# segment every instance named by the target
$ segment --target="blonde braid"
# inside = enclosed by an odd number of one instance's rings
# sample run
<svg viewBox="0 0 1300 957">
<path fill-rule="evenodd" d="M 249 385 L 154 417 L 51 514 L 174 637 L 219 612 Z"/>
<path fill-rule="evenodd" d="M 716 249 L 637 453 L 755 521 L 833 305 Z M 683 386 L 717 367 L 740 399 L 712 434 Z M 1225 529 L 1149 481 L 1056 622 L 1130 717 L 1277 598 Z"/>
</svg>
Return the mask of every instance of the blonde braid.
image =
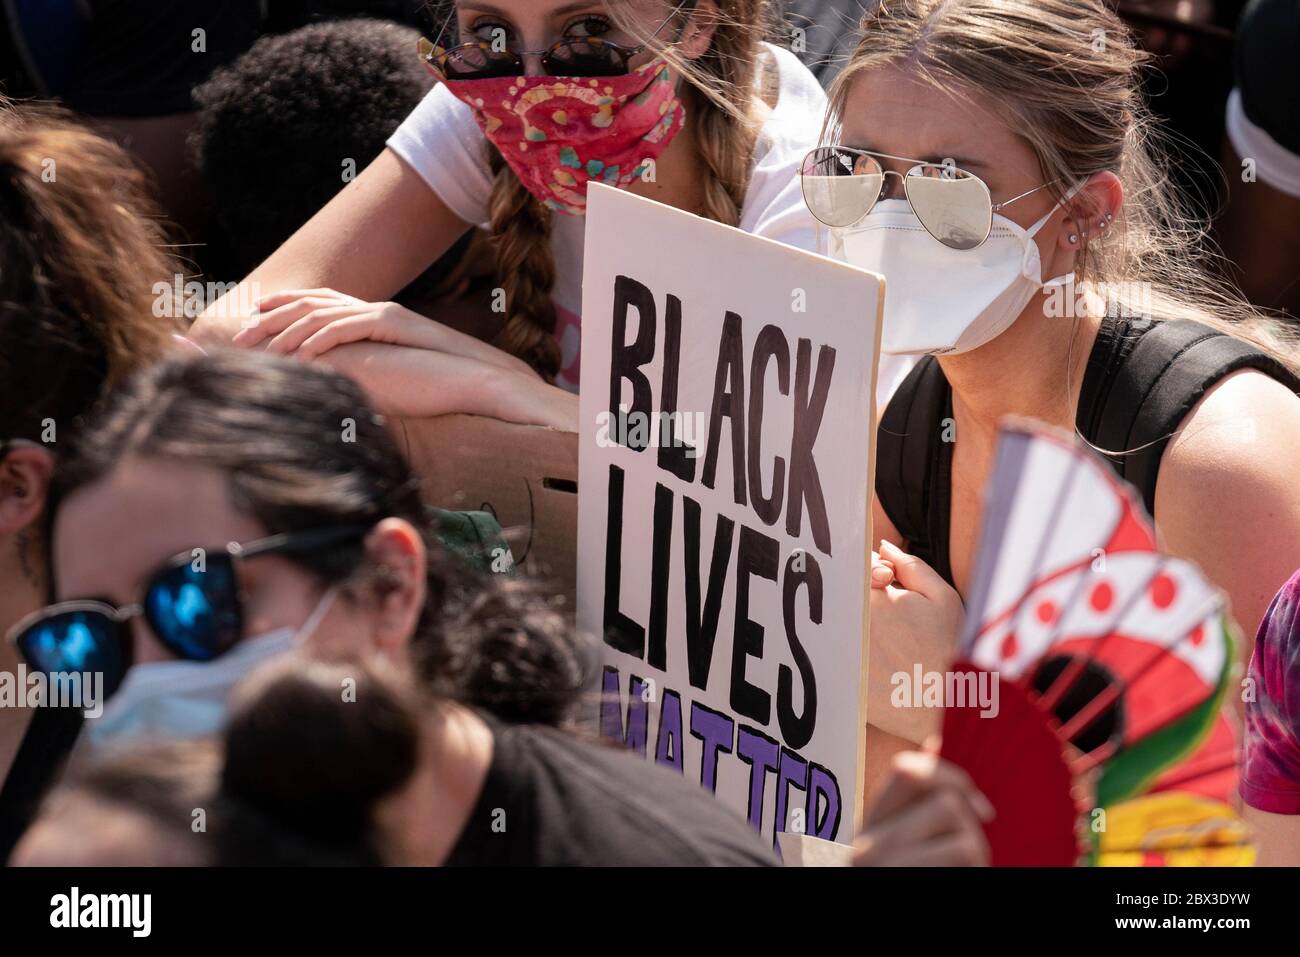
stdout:
<svg viewBox="0 0 1300 957">
<path fill-rule="evenodd" d="M 555 335 L 557 315 L 551 296 L 556 277 L 556 267 L 550 246 L 551 214 L 526 188 L 505 162 L 499 151 L 490 147 L 490 165 L 495 175 L 489 202 L 489 223 L 495 246 L 497 280 L 505 294 L 506 318 L 495 342 L 503 350 L 524 360 L 548 381 L 553 381 L 561 366 L 561 349 Z"/>
<path fill-rule="evenodd" d="M 693 119 L 697 150 L 703 165 L 703 208 L 699 211 L 708 218 L 732 226 L 739 224 L 750 175 L 753 138 L 748 129 L 729 112 L 717 108 L 704 99 L 701 108 L 696 110 Z M 701 97 L 692 96 L 693 101 Z"/>
<path fill-rule="evenodd" d="M 698 25 L 713 27 L 710 48 L 696 60 L 682 57 L 675 48 L 657 43 L 640 34 L 642 40 L 650 43 L 685 81 L 683 94 L 698 156 L 702 164 L 702 215 L 731 226 L 738 226 L 752 171 L 754 148 L 763 113 L 759 99 L 760 77 L 777 68 L 761 44 L 774 22 L 773 6 L 766 0 L 717 0 L 714 11 L 690 10 Z M 622 11 L 611 6 L 611 13 L 625 30 L 638 36 L 638 29 Z"/>
</svg>

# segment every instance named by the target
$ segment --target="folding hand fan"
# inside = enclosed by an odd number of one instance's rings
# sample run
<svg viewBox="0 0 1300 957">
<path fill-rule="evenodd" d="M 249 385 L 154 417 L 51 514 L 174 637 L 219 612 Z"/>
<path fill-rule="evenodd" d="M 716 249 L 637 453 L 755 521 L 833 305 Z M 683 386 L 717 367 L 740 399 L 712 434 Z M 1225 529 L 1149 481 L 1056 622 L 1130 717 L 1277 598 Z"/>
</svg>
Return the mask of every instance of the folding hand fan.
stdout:
<svg viewBox="0 0 1300 957">
<path fill-rule="evenodd" d="M 1103 866 L 1252 866 L 1256 855 L 1248 827 L 1231 805 L 1237 789 L 1238 740 L 1228 716 L 1221 713 L 1204 742 L 1186 759 L 1156 778 L 1148 793 L 1106 808 L 1106 827 L 1098 834 L 1096 863 Z"/>
<path fill-rule="evenodd" d="M 995 864 L 1072 864 L 1088 849 L 1076 836 L 1094 832 L 1078 811 L 1092 807 L 1106 808 L 1145 792 L 1160 773 L 1191 753 L 1212 729 L 1228 678 L 1232 647 L 1224 623 L 1225 599 L 1190 564 L 1158 553 L 1151 523 L 1139 503 L 1105 463 L 1069 435 L 1015 421 L 1003 426 L 990 485 L 954 673 L 983 669 L 998 679 L 999 715 L 951 700 L 944 718 L 942 755 L 966 769 L 996 808 L 998 820 L 987 829 Z"/>
</svg>

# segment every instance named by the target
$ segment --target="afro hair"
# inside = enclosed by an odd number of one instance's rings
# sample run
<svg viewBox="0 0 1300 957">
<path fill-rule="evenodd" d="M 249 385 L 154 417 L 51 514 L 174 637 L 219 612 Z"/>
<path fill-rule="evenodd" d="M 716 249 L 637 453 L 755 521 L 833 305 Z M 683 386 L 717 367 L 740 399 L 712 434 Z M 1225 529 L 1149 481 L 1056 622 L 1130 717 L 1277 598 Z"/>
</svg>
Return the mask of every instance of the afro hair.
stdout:
<svg viewBox="0 0 1300 957">
<path fill-rule="evenodd" d="M 435 83 L 417 56 L 418 31 L 386 20 L 351 19 L 311 25 L 286 34 L 264 37 L 235 62 L 219 70 L 194 92 L 199 117 L 192 141 L 195 159 L 211 191 L 216 222 L 230 247 L 227 268 L 242 276 L 263 260 L 382 152 L 389 137 Z"/>
</svg>

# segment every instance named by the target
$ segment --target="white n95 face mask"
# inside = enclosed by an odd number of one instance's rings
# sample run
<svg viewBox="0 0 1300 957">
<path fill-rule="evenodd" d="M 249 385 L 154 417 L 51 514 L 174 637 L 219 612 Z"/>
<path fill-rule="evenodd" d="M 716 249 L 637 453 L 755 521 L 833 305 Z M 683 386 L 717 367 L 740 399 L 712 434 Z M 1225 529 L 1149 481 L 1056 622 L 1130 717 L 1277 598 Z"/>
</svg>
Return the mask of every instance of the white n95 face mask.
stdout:
<svg viewBox="0 0 1300 957">
<path fill-rule="evenodd" d="M 178 660 L 147 662 L 130 667 L 121 685 L 98 718 L 87 719 L 86 733 L 90 746 L 96 751 L 146 739 L 167 740 L 198 738 L 217 733 L 226 723 L 229 693 L 240 680 L 268 660 L 293 650 L 308 639 L 331 607 L 335 592 L 331 587 L 322 597 L 301 627 L 280 629 L 244 640 L 218 658 L 205 662 Z"/>
<path fill-rule="evenodd" d="M 1074 282 L 1074 273 L 1043 281 L 1038 245 L 1033 239 L 1060 204 L 1028 229 L 994 213 L 991 232 L 981 245 L 965 251 L 948 247 L 929 234 L 905 199 L 880 200 L 863 220 L 851 227 L 835 227 L 830 230 L 829 256 L 886 277 L 882 353 L 893 355 L 941 355 L 968 352 L 991 341 L 1007 329 L 1041 289 Z"/>
</svg>

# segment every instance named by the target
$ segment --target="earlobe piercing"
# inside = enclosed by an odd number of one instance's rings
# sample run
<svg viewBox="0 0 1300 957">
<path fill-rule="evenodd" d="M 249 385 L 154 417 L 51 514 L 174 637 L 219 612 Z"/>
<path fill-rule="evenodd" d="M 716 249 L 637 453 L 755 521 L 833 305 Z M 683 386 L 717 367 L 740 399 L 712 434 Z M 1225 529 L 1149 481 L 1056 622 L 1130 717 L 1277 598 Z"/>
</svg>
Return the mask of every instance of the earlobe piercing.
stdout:
<svg viewBox="0 0 1300 957">
<path fill-rule="evenodd" d="M 1079 238 L 1077 234 L 1070 234 L 1069 239 L 1070 244 L 1077 244 Z"/>
</svg>

